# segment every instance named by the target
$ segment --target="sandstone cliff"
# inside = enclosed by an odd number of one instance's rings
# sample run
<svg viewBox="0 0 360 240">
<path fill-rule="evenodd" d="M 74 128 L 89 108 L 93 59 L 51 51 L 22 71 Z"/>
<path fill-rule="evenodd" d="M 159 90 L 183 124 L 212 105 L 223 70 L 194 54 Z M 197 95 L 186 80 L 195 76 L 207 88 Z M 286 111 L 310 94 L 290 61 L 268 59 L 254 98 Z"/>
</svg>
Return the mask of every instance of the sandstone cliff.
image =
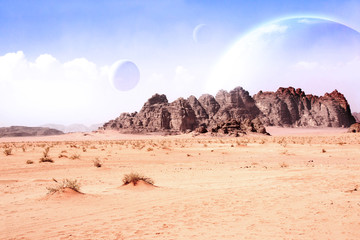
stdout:
<svg viewBox="0 0 360 240">
<path fill-rule="evenodd" d="M 320 97 L 312 95 L 306 95 L 301 89 L 287 88 L 280 88 L 275 92 L 260 92 L 252 97 L 242 87 L 238 87 L 228 92 L 223 90 L 217 93 L 215 97 L 208 94 L 201 95 L 198 100 L 195 96 L 190 96 L 188 99 L 180 98 L 171 103 L 169 103 L 165 95 L 156 94 L 147 101 L 139 112 L 129 113 L 123 113 L 119 117 L 104 124 L 103 129 L 114 129 L 132 133 L 155 132 L 172 132 L 174 133 L 196 131 L 201 133 L 208 132 L 218 132 L 237 135 L 241 133 L 252 132 L 267 133 L 263 125 L 298 127 L 314 126 L 331 127 L 349 127 L 355 120 L 351 113 L 350 108 L 344 96 L 336 90 L 329 94 Z"/>
<path fill-rule="evenodd" d="M 261 111 L 260 118 L 265 125 L 284 126 L 288 126 L 315 127 L 319 126 L 326 127 L 348 127 L 356 121 L 351 114 L 350 108 L 344 95 L 335 90 L 320 97 L 312 95 L 307 95 L 300 89 L 290 88 L 280 88 L 275 92 L 260 92 L 254 96 L 254 98 L 256 105 Z"/>
</svg>

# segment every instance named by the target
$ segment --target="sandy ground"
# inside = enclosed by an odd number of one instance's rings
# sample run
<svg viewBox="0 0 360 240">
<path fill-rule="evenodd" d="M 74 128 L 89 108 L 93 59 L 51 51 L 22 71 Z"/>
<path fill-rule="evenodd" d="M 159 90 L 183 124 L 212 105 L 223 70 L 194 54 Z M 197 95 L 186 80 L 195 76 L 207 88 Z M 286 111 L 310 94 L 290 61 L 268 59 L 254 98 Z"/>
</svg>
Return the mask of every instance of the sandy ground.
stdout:
<svg viewBox="0 0 360 240">
<path fill-rule="evenodd" d="M 346 134 L 344 129 L 315 129 L 311 130 L 268 128 L 273 136 L 252 136 L 236 138 L 195 137 L 191 135 L 163 137 L 159 136 L 122 135 L 114 132 L 83 134 L 70 134 L 62 136 L 0 139 L 0 239 L 213 239 L 360 239 L 360 134 Z M 123 176 L 132 172 L 139 172 L 154 180 L 157 187 L 143 185 L 122 187 Z M 64 179 L 79 180 L 82 194 L 70 191 L 48 194 L 47 188 L 57 186 L 53 179 L 60 181 Z M 53 163 L 38 163 L 47 146 Z M 103 162 L 102 167 L 96 168 L 93 163 L 94 159 Z M 11 155 L 4 154 L 5 149 L 11 149 Z M 29 159 L 34 164 L 26 164 Z"/>
</svg>

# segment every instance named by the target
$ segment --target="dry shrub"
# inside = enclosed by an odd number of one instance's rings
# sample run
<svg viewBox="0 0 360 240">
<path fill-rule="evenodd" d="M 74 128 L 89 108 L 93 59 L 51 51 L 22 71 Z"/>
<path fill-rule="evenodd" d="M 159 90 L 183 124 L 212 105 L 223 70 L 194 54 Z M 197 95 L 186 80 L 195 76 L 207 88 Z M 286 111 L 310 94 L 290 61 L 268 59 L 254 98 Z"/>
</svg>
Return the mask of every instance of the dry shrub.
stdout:
<svg viewBox="0 0 360 240">
<path fill-rule="evenodd" d="M 56 179 L 52 179 L 58 184 L 56 186 L 52 187 L 47 187 L 48 193 L 50 194 L 61 191 L 64 191 L 65 188 L 69 188 L 75 191 L 80 193 L 80 184 L 76 179 L 72 180 L 68 179 L 64 179 L 60 182 L 59 183 Z"/>
<path fill-rule="evenodd" d="M 48 147 L 44 150 L 43 155 L 43 157 L 39 159 L 41 160 L 39 161 L 40 163 L 43 162 L 49 162 L 53 163 L 54 162 L 50 156 L 49 157 L 49 152 L 50 148 Z"/>
<path fill-rule="evenodd" d="M 35 163 L 31 160 L 28 160 L 27 159 L 26 164 L 32 164 Z"/>
<path fill-rule="evenodd" d="M 94 160 L 93 161 L 94 166 L 98 168 L 102 167 L 103 164 L 102 161 L 99 160 L 99 158 L 97 158 Z"/>
<path fill-rule="evenodd" d="M 281 169 L 282 168 L 288 168 L 289 166 L 287 163 L 283 162 L 280 164 Z"/>
<path fill-rule="evenodd" d="M 74 154 L 70 156 L 70 159 L 75 160 L 76 159 L 80 159 L 80 155 L 78 154 Z"/>
<path fill-rule="evenodd" d="M 7 149 L 3 149 L 5 150 L 3 151 L 6 156 L 12 155 L 12 148 L 5 148 Z"/>
<path fill-rule="evenodd" d="M 143 181 L 149 184 L 154 185 L 154 181 L 150 178 L 144 176 L 144 175 L 137 173 L 132 173 L 124 175 L 123 181 L 123 185 L 126 185 L 132 183 L 135 185 L 136 185 L 138 181 Z"/>
</svg>

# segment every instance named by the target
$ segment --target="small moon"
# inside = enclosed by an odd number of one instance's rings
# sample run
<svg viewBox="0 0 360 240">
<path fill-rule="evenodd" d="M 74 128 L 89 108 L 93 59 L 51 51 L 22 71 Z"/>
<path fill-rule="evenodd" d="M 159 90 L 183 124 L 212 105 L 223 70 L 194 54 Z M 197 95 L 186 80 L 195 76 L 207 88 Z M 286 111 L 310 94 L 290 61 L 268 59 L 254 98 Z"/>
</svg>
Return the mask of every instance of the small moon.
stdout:
<svg viewBox="0 0 360 240">
<path fill-rule="evenodd" d="M 200 39 L 199 37 L 201 32 L 203 31 L 206 25 L 207 24 L 199 24 L 194 28 L 193 33 L 193 39 L 195 43 L 199 43 Z"/>
<path fill-rule="evenodd" d="M 132 62 L 128 60 L 119 60 L 112 65 L 110 71 L 110 81 L 114 88 L 120 91 L 128 91 L 134 88 L 138 83 L 140 79 L 140 73 L 138 68 L 135 63 Z"/>
</svg>

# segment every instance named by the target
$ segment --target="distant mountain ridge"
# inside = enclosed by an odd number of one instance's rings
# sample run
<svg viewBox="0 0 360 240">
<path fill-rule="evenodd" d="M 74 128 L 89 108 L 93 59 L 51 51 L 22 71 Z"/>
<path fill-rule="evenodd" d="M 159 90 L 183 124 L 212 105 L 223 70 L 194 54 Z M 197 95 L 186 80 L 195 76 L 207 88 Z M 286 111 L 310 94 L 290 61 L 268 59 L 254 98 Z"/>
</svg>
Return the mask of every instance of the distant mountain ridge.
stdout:
<svg viewBox="0 0 360 240">
<path fill-rule="evenodd" d="M 0 130 L 0 137 L 15 137 L 34 136 L 45 136 L 56 135 L 60 135 L 64 134 L 63 132 L 58 130 L 49 128 L 41 127 L 36 127 L 16 126 L 13 126 L 9 127 L 1 127 Z"/>
<path fill-rule="evenodd" d="M 140 112 L 128 113 L 122 113 L 119 117 L 104 124 L 101 129 L 113 129 L 123 131 L 136 133 L 151 132 L 175 132 L 177 133 L 197 130 L 201 127 L 201 132 L 216 132 L 220 127 L 225 132 L 235 127 L 243 132 L 253 131 L 265 133 L 263 125 L 272 126 L 301 127 L 348 127 L 356 121 L 351 114 L 350 107 L 344 95 L 335 90 L 320 97 L 310 94 L 306 94 L 300 89 L 296 89 L 292 87 L 284 88 L 280 88 L 275 92 L 260 92 L 251 97 L 247 91 L 240 87 L 238 87 L 228 92 L 221 89 L 215 97 L 209 94 L 204 94 L 198 98 L 191 96 L 187 99 L 181 98 L 169 103 L 165 95 L 155 94 L 145 103 Z"/>
<path fill-rule="evenodd" d="M 76 132 L 89 132 L 97 130 L 98 128 L 102 126 L 102 124 L 95 124 L 88 126 L 81 124 L 62 125 L 60 124 L 46 124 L 44 125 L 39 126 L 42 127 L 46 127 L 56 129 L 65 133 Z"/>
</svg>

